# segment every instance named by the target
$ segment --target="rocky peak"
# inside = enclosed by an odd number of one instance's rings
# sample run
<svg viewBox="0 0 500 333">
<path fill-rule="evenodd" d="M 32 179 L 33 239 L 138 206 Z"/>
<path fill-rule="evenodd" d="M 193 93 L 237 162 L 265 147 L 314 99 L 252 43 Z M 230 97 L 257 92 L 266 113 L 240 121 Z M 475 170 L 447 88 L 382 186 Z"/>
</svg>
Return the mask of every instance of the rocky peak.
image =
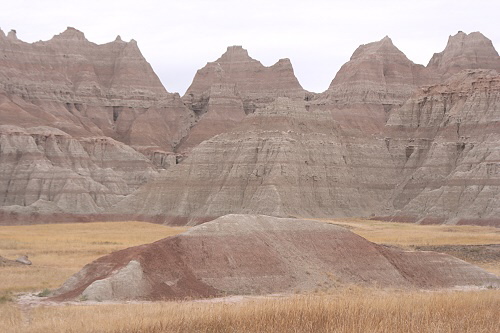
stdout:
<svg viewBox="0 0 500 333">
<path fill-rule="evenodd" d="M 191 125 L 190 112 L 183 104 L 179 97 L 168 93 L 149 64 L 142 55 L 135 40 L 124 42 L 119 36 L 114 43 L 97 44 L 87 40 L 82 32 L 69 26 L 65 31 L 48 40 L 33 43 L 17 42 L 10 37 L 1 38 L 0 57 L 0 87 L 6 87 L 8 95 L 26 101 L 21 108 L 26 108 L 27 112 L 20 112 L 16 102 L 8 100 L 11 106 L 0 108 L 0 123 L 27 126 L 51 125 L 60 129 L 75 137 L 101 135 L 109 136 L 140 149 L 144 146 L 170 151 Z M 26 103 L 36 103 L 36 108 L 30 105 Z"/>
<path fill-rule="evenodd" d="M 138 58 L 136 59 L 141 59 L 141 61 L 146 61 L 141 52 L 136 41 L 133 39 L 131 39 L 130 42 L 123 42 L 124 45 L 122 51 L 122 55 L 125 56 L 130 56 Z"/>
<path fill-rule="evenodd" d="M 227 51 L 215 62 L 231 62 L 252 61 L 256 61 L 248 55 L 248 51 L 241 46 L 235 45 L 236 46 L 231 46 L 227 47 Z"/>
<path fill-rule="evenodd" d="M 281 59 L 274 65 L 267 67 L 249 56 L 247 51 L 241 46 L 230 46 L 222 56 L 214 62 L 210 62 L 203 68 L 197 71 L 192 83 L 183 98 L 184 103 L 200 118 L 186 139 L 178 148 L 182 150 L 193 147 L 202 141 L 233 127 L 247 115 L 253 113 L 258 109 L 265 108 L 278 97 L 286 97 L 301 101 L 304 99 L 305 93 L 294 74 L 293 68 L 289 59 Z"/>
<path fill-rule="evenodd" d="M 13 29 L 8 33 L 7 38 L 11 40 L 16 40 L 16 41 L 20 39 L 17 38 L 17 34 L 16 30 Z"/>
<path fill-rule="evenodd" d="M 58 35 L 54 36 L 54 38 L 61 40 L 79 40 L 83 41 L 86 40 L 84 33 L 72 27 L 68 27 L 65 31 Z"/>
<path fill-rule="evenodd" d="M 237 86 L 237 93 L 246 103 L 246 112 L 251 113 L 257 107 L 254 103 L 254 100 L 272 100 L 277 96 L 296 96 L 303 99 L 304 92 L 294 74 L 290 61 L 287 59 L 282 59 L 272 66 L 267 67 L 249 56 L 247 50 L 240 46 L 229 46 L 227 50 L 220 58 L 213 62 L 209 62 L 205 67 L 197 71 L 192 83 L 183 99 L 188 104 L 194 107 L 198 108 L 198 104 L 202 104 L 206 106 L 210 89 L 213 84 L 233 84 Z"/>
<path fill-rule="evenodd" d="M 362 45 L 357 48 L 348 62 L 344 64 L 335 77 L 326 93 L 329 98 L 343 105 L 353 103 L 364 103 L 401 104 L 410 96 L 415 87 L 428 81 L 427 76 L 424 72 L 425 68 L 412 62 L 395 46 L 390 38 L 387 36 L 379 41 Z"/>
<path fill-rule="evenodd" d="M 356 59 L 376 56 L 385 57 L 398 57 L 398 60 L 403 59 L 403 61 L 409 61 L 405 55 L 394 45 L 391 39 L 387 36 L 379 41 L 361 45 L 356 50 L 353 54 L 350 60 L 354 60 Z"/>
<path fill-rule="evenodd" d="M 288 67 L 293 69 L 293 67 L 289 58 L 281 58 L 283 59 L 279 59 L 277 63 L 272 66 L 274 67 Z"/>
<path fill-rule="evenodd" d="M 491 41 L 479 32 L 473 32 L 469 34 L 459 31 L 455 36 L 449 36 L 448 42 L 445 48 L 442 52 L 434 54 L 427 67 L 437 71 L 447 77 L 460 71 L 466 69 L 476 69 L 476 68 L 500 70 L 500 58 Z"/>
</svg>

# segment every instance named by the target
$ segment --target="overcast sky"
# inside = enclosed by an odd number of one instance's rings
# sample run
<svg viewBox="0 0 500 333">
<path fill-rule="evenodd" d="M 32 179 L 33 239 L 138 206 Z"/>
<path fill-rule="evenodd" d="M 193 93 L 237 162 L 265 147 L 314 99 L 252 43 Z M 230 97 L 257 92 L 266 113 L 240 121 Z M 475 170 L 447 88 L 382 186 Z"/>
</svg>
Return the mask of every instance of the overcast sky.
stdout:
<svg viewBox="0 0 500 333">
<path fill-rule="evenodd" d="M 358 0 L 343 1 L 311 0 L 276 0 L 234 1 L 224 0 L 179 0 L 175 1 L 131 0 L 114 1 L 98 0 L 73 1 L 69 0 L 14 0 L 1 2 L 0 11 L 0 27 L 5 33 L 16 28 L 18 38 L 27 42 L 49 39 L 65 30 L 67 26 L 75 27 L 85 33 L 88 40 L 100 44 L 112 41 L 118 34 L 126 41 L 136 39 L 142 52 L 162 81 L 168 91 L 183 94 L 191 82 L 196 71 L 210 61 L 215 61 L 231 45 L 241 45 L 249 51 L 250 56 L 269 67 L 281 58 L 290 58 L 302 87 L 310 91 L 320 92 L 325 91 L 341 65 L 348 61 L 351 55 L 358 46 L 390 36 L 395 44 L 412 61 L 426 65 L 433 53 L 443 51 L 449 36 L 461 30 L 467 33 L 480 31 L 493 42 L 496 48 L 500 50 L 500 0 L 488 0 L 424 0 L 416 1 L 390 0 L 380 1 Z"/>
</svg>

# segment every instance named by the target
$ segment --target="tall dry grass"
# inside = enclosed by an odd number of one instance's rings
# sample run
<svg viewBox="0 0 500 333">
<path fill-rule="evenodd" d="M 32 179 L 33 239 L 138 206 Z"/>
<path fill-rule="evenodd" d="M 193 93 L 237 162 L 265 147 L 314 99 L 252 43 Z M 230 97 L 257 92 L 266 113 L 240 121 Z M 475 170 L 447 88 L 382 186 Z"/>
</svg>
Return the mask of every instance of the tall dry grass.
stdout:
<svg viewBox="0 0 500 333">
<path fill-rule="evenodd" d="M 276 299 L 264 298 L 244 301 L 237 303 L 216 303 L 178 302 L 135 304 L 81 306 L 58 306 L 38 307 L 22 313 L 19 309 L 12 310 L 0 319 L 0 329 L 4 332 L 106 332 L 110 333 L 169 332 L 368 332 L 434 332 L 465 332 L 476 333 L 497 332 L 500 325 L 500 291 L 446 292 L 391 292 L 357 288 L 353 288 L 332 294 L 295 296 Z"/>
<path fill-rule="evenodd" d="M 248 299 L 235 303 L 169 302 L 134 304 L 94 304 L 30 307 L 9 301 L 13 291 L 28 291 L 56 287 L 87 263 L 107 253 L 131 246 L 151 242 L 181 232 L 186 228 L 171 228 L 147 223 L 118 222 L 106 223 L 65 224 L 0 227 L 0 255 L 11 258 L 28 253 L 34 266 L 0 267 L 0 332 L 216 332 L 475 332 L 498 332 L 500 313 L 500 290 L 458 292 L 394 292 L 357 288 L 350 288 L 325 294 L 299 295 L 291 297 Z M 500 243 L 500 230 L 494 228 L 467 226 L 425 226 L 349 219 L 328 221 L 345 226 L 371 241 L 405 247 L 424 245 L 463 245 Z M 493 263 L 492 271 L 500 268 L 500 263 Z"/>
</svg>

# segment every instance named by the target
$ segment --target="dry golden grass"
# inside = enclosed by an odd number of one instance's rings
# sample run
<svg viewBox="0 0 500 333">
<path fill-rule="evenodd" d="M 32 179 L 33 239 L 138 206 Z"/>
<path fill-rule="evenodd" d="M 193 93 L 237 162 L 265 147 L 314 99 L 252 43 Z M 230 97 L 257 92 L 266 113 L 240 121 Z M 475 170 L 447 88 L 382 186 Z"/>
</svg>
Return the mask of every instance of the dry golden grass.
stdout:
<svg viewBox="0 0 500 333">
<path fill-rule="evenodd" d="M 297 296 L 275 299 L 258 299 L 232 303 L 167 302 L 163 303 L 78 306 L 58 306 L 38 307 L 23 311 L 7 305 L 1 307 L 0 331 L 5 332 L 121 332 L 125 333 L 152 332 L 354 332 L 434 332 L 468 332 L 472 333 L 489 332 L 497 332 L 500 325 L 500 292 L 491 290 L 467 292 L 391 292 L 358 288 L 352 288 L 330 294 Z"/>
<path fill-rule="evenodd" d="M 375 243 L 392 245 L 404 247 L 418 246 L 461 245 L 469 245 L 500 244 L 500 228 L 477 226 L 429 225 L 419 225 L 411 223 L 403 223 L 376 221 L 359 219 L 337 219 L 333 220 L 325 219 L 318 219 L 318 221 L 323 221 L 347 227 L 352 231 L 365 238 Z"/>
<path fill-rule="evenodd" d="M 0 227 L 0 255 L 10 258 L 25 254 L 34 262 L 34 266 L 0 267 L 0 332 L 229 332 L 475 332 L 497 332 L 500 325 L 500 294 L 498 290 L 450 292 L 385 291 L 353 287 L 324 294 L 300 295 L 275 299 L 270 298 L 250 299 L 236 303 L 169 302 L 134 304 L 106 304 L 27 307 L 10 301 L 8 292 L 37 290 L 56 287 L 87 263 L 109 252 L 135 245 L 151 242 L 185 230 L 185 228 L 171 228 L 147 223 L 118 222 L 112 223 L 62 224 L 26 226 Z M 371 241 L 409 248 L 422 245 L 455 245 L 500 244 L 500 230 L 494 228 L 467 226 L 427 226 L 348 219 L 327 222 L 343 225 Z M 500 263 L 491 263 L 491 271 L 500 270 Z"/>
<path fill-rule="evenodd" d="M 21 255 L 27 255 L 34 265 L 28 266 L 0 267 L 0 293 L 10 292 L 38 290 L 57 287 L 73 274 L 80 270 L 84 265 L 104 255 L 117 250 L 158 240 L 183 231 L 187 228 L 175 228 L 147 223 L 135 222 L 107 222 L 103 223 L 87 223 L 53 224 L 25 226 L 0 226 L 0 255 L 10 259 L 14 259 Z"/>
</svg>

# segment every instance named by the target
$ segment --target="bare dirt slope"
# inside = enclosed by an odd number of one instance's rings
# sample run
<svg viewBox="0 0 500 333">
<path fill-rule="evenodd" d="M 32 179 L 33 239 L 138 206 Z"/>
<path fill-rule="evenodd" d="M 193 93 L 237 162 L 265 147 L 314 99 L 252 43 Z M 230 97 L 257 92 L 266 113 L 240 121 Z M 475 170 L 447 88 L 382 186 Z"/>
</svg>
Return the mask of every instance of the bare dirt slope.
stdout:
<svg viewBox="0 0 500 333">
<path fill-rule="evenodd" d="M 407 252 L 374 244 L 342 227 L 324 223 L 256 215 L 228 215 L 193 228 L 182 234 L 164 239 L 154 243 L 130 248 L 107 255 L 87 265 L 55 292 L 54 300 L 66 300 L 78 298 L 100 300 L 157 299 L 201 298 L 225 295 L 284 293 L 304 291 L 350 283 L 386 287 L 411 288 L 445 288 L 463 286 L 500 286 L 500 280 L 497 276 L 453 257 L 432 252 Z"/>
</svg>

